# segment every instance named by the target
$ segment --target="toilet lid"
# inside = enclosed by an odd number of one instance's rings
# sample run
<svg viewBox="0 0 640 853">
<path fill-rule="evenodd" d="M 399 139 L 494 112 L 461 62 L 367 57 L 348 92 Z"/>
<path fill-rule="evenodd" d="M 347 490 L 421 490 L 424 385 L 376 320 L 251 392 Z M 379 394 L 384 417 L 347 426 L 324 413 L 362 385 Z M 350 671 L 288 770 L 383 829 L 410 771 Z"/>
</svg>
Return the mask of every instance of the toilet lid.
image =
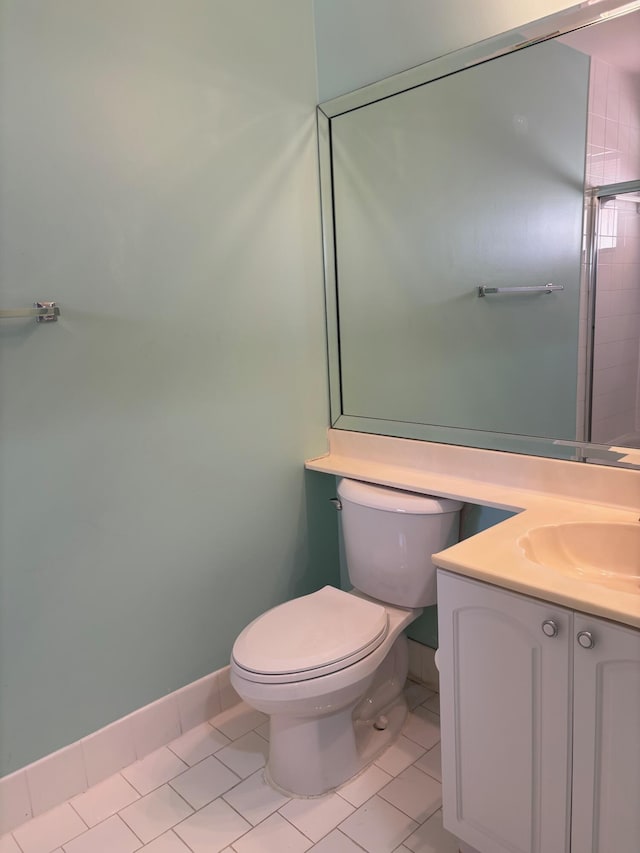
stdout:
<svg viewBox="0 0 640 853">
<path fill-rule="evenodd" d="M 233 647 L 232 658 L 249 680 L 264 681 L 289 681 L 304 680 L 344 668 L 370 654 L 384 639 L 388 630 L 388 616 L 384 606 L 331 587 L 327 586 L 317 592 L 282 604 L 268 611 L 248 625 L 240 634 Z"/>
</svg>

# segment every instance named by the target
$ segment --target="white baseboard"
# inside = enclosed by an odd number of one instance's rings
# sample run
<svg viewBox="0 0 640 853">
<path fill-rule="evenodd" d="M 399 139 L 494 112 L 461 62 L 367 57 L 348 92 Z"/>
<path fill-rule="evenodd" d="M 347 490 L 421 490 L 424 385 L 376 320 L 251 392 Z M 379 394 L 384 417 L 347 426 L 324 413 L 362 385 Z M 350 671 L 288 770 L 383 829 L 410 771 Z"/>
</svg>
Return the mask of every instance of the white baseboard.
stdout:
<svg viewBox="0 0 640 853">
<path fill-rule="evenodd" d="M 0 836 L 32 818 L 70 799 L 176 738 L 181 734 L 210 719 L 241 701 L 231 685 L 227 666 L 182 688 L 33 763 L 0 779 Z"/>
<path fill-rule="evenodd" d="M 424 684 L 434 690 L 439 691 L 439 675 L 435 663 L 435 650 L 413 640 L 409 639 L 409 676 L 414 680 Z"/>
</svg>

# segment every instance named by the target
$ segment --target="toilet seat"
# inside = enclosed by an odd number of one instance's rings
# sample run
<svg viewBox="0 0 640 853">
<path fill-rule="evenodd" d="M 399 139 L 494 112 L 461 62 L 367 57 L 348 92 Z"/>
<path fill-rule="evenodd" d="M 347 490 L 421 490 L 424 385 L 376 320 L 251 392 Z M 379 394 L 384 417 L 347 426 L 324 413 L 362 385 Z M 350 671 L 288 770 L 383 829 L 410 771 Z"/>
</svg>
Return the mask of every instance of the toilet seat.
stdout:
<svg viewBox="0 0 640 853">
<path fill-rule="evenodd" d="M 244 679 L 261 683 L 288 683 L 311 679 L 343 669 L 369 655 L 384 641 L 389 629 L 388 615 L 385 606 L 329 586 L 316 592 L 290 601 L 271 609 L 248 625 L 237 638 L 232 651 L 232 662 Z"/>
</svg>

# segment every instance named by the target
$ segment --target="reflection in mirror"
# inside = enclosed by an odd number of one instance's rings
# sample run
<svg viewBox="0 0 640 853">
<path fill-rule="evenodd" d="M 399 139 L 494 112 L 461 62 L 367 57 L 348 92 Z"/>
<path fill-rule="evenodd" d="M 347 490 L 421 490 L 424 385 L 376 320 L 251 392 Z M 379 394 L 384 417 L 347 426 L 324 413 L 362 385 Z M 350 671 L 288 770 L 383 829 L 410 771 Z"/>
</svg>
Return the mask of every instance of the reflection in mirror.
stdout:
<svg viewBox="0 0 640 853">
<path fill-rule="evenodd" d="M 640 11 L 587 27 L 466 68 L 463 50 L 457 60 L 461 70 L 397 93 L 357 105 L 340 113 L 335 102 L 320 107 L 321 154 L 328 278 L 332 420 L 336 427 L 484 447 L 592 460 L 636 462 L 633 452 L 599 453 L 595 447 L 583 453 L 584 442 L 624 448 L 640 447 L 640 37 Z M 551 292 L 530 290 L 550 283 L 558 287 Z"/>
<path fill-rule="evenodd" d="M 592 443 L 640 449 L 640 374 L 639 370 L 640 340 L 640 181 L 630 181 L 613 185 L 603 185 L 594 193 L 591 228 L 593 244 L 594 288 L 592 360 L 590 367 L 591 390 L 585 423 Z M 640 455 L 623 453 L 623 460 L 631 462 Z M 605 162 L 605 170 L 611 165 Z"/>
</svg>

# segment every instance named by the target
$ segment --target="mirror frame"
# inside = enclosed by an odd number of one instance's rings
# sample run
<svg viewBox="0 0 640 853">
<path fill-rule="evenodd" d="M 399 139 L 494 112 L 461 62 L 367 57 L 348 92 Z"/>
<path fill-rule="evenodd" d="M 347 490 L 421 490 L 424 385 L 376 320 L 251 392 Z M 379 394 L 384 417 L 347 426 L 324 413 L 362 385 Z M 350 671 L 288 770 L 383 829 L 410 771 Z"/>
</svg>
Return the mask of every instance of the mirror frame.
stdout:
<svg viewBox="0 0 640 853">
<path fill-rule="evenodd" d="M 623 454 L 611 450 L 608 446 L 532 436 L 493 432 L 434 424 L 427 424 L 362 417 L 344 414 L 342 400 L 339 323 L 338 316 L 338 284 L 334 211 L 332 145 L 332 120 L 344 114 L 475 66 L 586 27 L 640 10 L 640 0 L 631 3 L 618 0 L 588 0 L 586 2 L 442 56 L 354 91 L 322 103 L 317 108 L 317 122 L 324 263 L 330 410 L 331 427 L 338 429 L 555 458 L 615 464 Z M 592 270 L 589 277 L 589 302 L 593 297 Z M 587 260 L 591 263 L 591 247 L 585 246 L 589 256 Z"/>
</svg>

